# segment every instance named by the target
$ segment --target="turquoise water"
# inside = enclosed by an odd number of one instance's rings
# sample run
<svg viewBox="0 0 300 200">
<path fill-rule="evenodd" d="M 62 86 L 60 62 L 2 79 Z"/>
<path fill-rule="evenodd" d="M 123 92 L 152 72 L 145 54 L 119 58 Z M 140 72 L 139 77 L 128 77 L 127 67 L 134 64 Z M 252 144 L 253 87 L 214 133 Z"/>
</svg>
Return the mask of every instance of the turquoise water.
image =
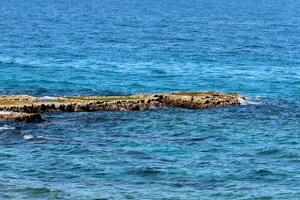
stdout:
<svg viewBox="0 0 300 200">
<path fill-rule="evenodd" d="M 183 0 L 172 1 L 120 0 L 86 1 L 72 0 L 58 1 L 42 0 L 24 1 L 13 0 L 0 3 L 0 94 L 26 94 L 38 96 L 91 95 L 123 95 L 137 93 L 147 93 L 212 90 L 241 93 L 247 96 L 247 103 L 241 106 L 203 110 L 166 109 L 141 112 L 112 112 L 44 114 L 46 122 L 34 124 L 22 124 L 0 121 L 0 199 L 240 199 L 300 199 L 300 143 L 299 139 L 300 115 L 300 2 L 288 0 L 271 1 L 247 0 L 211 1 Z"/>
</svg>

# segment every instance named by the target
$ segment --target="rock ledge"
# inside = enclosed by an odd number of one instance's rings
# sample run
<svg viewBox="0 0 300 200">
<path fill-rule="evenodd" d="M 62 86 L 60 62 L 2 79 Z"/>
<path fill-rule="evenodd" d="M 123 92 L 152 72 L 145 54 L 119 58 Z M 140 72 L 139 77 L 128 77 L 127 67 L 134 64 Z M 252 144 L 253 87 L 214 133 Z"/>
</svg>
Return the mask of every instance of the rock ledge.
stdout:
<svg viewBox="0 0 300 200">
<path fill-rule="evenodd" d="M 173 107 L 193 109 L 199 109 L 219 107 L 234 105 L 239 105 L 244 98 L 242 95 L 233 93 L 211 92 L 177 92 L 179 93 L 157 94 L 143 94 L 127 96 L 84 96 L 62 97 L 50 97 L 38 98 L 26 95 L 6 96 L 4 95 L 0 96 L 0 120 L 10 120 L 22 122 L 37 122 L 42 120 L 41 113 L 48 112 L 82 112 L 105 111 L 135 111 L 146 110 L 152 108 Z"/>
</svg>

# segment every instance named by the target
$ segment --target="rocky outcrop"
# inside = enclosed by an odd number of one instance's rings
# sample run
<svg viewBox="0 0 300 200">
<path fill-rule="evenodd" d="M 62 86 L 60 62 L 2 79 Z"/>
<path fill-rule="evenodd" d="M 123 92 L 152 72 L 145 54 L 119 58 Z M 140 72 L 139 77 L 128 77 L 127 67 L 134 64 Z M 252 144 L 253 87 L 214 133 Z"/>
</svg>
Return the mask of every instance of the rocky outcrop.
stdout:
<svg viewBox="0 0 300 200">
<path fill-rule="evenodd" d="M 38 113 L 30 113 L 12 112 L 4 112 L 0 111 L 0 120 L 10 121 L 23 122 L 30 123 L 35 122 L 39 122 L 43 121 L 40 114 Z"/>
<path fill-rule="evenodd" d="M 39 121 L 41 120 L 40 113 L 49 112 L 82 112 L 105 111 L 135 111 L 146 110 L 151 108 L 174 107 L 194 109 L 198 109 L 220 107 L 240 104 L 240 100 L 244 98 L 244 97 L 238 94 L 234 94 L 215 92 L 178 92 L 180 93 L 160 94 L 147 94 L 127 96 L 85 96 L 46 98 L 38 98 L 24 95 L 8 96 L 0 96 L 0 112 L 0 120 L 10 120 L 30 122 Z"/>
<path fill-rule="evenodd" d="M 164 100 L 163 101 L 166 106 L 173 107 L 187 108 L 194 109 L 200 109 L 217 107 L 221 107 L 231 105 L 236 105 L 240 104 L 240 98 L 245 98 L 240 95 L 236 94 L 234 94 L 218 93 L 214 92 L 204 92 L 194 93 L 186 92 L 183 92 L 179 93 L 167 94 L 163 95 Z"/>
</svg>

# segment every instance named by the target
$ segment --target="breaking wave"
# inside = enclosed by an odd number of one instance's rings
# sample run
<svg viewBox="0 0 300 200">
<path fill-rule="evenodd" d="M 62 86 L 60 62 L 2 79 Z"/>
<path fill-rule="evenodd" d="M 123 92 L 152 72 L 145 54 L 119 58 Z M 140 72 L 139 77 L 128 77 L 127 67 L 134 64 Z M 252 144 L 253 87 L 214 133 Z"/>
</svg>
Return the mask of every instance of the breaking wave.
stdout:
<svg viewBox="0 0 300 200">
<path fill-rule="evenodd" d="M 257 96 L 258 97 L 250 97 L 240 98 L 239 101 L 241 104 L 242 105 L 261 105 L 262 103 L 261 97 Z"/>
</svg>

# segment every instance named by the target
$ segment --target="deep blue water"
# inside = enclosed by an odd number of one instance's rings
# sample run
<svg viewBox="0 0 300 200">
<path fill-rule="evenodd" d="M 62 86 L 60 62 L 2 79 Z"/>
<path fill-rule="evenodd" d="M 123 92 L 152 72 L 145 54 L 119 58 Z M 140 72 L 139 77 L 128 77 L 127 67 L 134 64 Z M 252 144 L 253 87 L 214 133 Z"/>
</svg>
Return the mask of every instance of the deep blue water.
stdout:
<svg viewBox="0 0 300 200">
<path fill-rule="evenodd" d="M 90 0 L 86 1 L 74 0 L 33 0 L 29 1 L 13 0 L 2 0 L 0 6 L 0 94 L 26 94 L 38 96 L 83 95 L 120 95 L 138 93 L 147 93 L 212 90 L 243 93 L 249 102 L 242 106 L 203 110 L 166 109 L 141 112 L 110 112 L 45 114 L 46 122 L 34 124 L 23 124 L 0 122 L 0 199 L 196 199 L 300 199 L 300 1 L 296 0 L 230 0 L 226 1 L 216 0 Z"/>
</svg>

